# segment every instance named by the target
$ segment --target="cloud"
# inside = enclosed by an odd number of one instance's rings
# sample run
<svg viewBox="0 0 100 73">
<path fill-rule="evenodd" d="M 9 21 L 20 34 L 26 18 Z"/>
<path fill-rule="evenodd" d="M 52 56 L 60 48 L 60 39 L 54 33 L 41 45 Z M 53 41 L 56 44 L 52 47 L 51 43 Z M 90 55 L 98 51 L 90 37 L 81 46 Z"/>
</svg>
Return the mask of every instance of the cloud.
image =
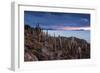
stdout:
<svg viewBox="0 0 100 73">
<path fill-rule="evenodd" d="M 90 27 L 56 27 L 55 30 L 90 30 Z"/>
<path fill-rule="evenodd" d="M 39 24 L 43 27 L 47 27 L 45 29 L 49 28 L 52 29 L 61 29 L 61 28 L 66 30 L 67 29 L 71 30 L 72 28 L 72 30 L 77 29 L 75 30 L 81 29 L 79 28 L 78 27 L 86 27 L 90 26 L 90 14 L 86 14 L 74 13 L 64 13 L 50 12 L 45 12 L 31 11 L 24 11 L 24 23 L 27 24 L 31 25 L 32 26 L 36 26 L 37 23 L 41 23 Z M 86 28 L 83 29 L 85 30 L 89 30 Z M 84 28 L 81 28 L 82 29 Z"/>
</svg>

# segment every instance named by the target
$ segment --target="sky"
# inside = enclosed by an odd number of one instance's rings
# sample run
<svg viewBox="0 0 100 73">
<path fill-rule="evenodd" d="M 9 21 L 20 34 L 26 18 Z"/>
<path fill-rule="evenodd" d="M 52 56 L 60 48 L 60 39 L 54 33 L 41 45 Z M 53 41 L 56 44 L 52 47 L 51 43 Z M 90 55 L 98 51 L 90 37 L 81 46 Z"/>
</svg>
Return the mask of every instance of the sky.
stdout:
<svg viewBox="0 0 100 73">
<path fill-rule="evenodd" d="M 89 30 L 90 26 L 90 14 L 86 14 L 72 13 L 65 13 L 51 12 L 44 12 L 30 11 L 24 11 L 24 24 L 27 24 L 33 27 L 34 27 L 38 24 L 42 27 L 40 28 L 51 30 L 49 29 L 58 30 Z"/>
<path fill-rule="evenodd" d="M 48 30 L 49 34 L 53 36 L 55 33 L 55 36 L 59 36 L 60 34 L 60 36 L 73 37 L 71 36 L 77 37 L 81 39 L 83 39 L 87 41 L 88 42 L 90 42 L 90 14 L 86 14 L 74 13 L 66 13 L 50 12 L 44 12 L 24 11 L 24 24 L 30 25 L 32 27 L 36 27 L 37 24 L 39 24 L 39 25 L 43 30 L 44 28 L 44 32 L 46 32 L 45 29 Z"/>
</svg>

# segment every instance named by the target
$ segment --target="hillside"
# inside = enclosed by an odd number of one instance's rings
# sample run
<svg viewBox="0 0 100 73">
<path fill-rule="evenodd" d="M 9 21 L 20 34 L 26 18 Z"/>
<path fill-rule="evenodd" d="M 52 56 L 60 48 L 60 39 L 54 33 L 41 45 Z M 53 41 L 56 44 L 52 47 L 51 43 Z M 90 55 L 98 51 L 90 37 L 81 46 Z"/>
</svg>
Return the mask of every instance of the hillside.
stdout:
<svg viewBox="0 0 100 73">
<path fill-rule="evenodd" d="M 56 60 L 71 59 L 85 59 L 90 58 L 90 44 L 87 42 L 85 40 L 74 37 L 63 37 L 59 35 L 58 37 L 52 36 L 48 34 L 48 30 L 46 33 L 44 32 L 43 31 L 39 26 L 38 24 L 35 28 L 28 26 L 30 25 L 25 25 L 24 30 L 25 28 L 24 33 L 24 41 L 25 39 L 24 44 L 24 61 L 36 61 L 51 60 Z"/>
</svg>

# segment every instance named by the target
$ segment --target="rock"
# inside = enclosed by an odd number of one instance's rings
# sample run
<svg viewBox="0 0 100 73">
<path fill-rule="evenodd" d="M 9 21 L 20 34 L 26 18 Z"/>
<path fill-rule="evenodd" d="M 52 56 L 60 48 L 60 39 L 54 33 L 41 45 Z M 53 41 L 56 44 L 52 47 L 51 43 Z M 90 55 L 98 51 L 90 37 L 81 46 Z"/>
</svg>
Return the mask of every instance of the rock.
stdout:
<svg viewBox="0 0 100 73">
<path fill-rule="evenodd" d="M 38 59 L 33 53 L 29 52 L 25 52 L 24 57 L 24 61 L 38 61 Z"/>
<path fill-rule="evenodd" d="M 90 43 L 89 43 L 86 41 L 85 40 L 74 37 L 67 37 L 59 36 L 57 37 L 48 35 L 48 32 L 46 33 L 45 34 L 39 26 L 35 28 L 28 26 L 30 25 L 25 25 L 25 29 L 24 36 L 25 36 L 24 41 L 25 39 L 24 44 L 25 49 L 24 52 L 25 52 L 24 55 L 24 61 L 39 61 L 50 60 L 54 60 L 69 59 L 85 59 L 90 58 Z"/>
</svg>

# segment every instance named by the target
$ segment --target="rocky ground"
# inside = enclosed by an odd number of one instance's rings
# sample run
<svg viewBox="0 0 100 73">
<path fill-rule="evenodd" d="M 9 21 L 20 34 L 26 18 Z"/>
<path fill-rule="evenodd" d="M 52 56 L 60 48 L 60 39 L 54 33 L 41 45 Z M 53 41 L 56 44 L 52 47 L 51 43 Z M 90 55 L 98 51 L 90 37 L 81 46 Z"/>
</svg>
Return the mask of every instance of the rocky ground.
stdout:
<svg viewBox="0 0 100 73">
<path fill-rule="evenodd" d="M 65 37 L 59 36 L 57 37 L 48 35 L 48 31 L 47 33 L 44 33 L 40 27 L 38 26 L 34 28 L 30 27 L 29 25 L 25 25 L 24 36 L 24 61 L 39 61 L 52 60 L 56 60 L 71 59 L 86 59 L 90 58 L 90 43 L 86 42 L 85 40 L 74 37 Z"/>
</svg>

